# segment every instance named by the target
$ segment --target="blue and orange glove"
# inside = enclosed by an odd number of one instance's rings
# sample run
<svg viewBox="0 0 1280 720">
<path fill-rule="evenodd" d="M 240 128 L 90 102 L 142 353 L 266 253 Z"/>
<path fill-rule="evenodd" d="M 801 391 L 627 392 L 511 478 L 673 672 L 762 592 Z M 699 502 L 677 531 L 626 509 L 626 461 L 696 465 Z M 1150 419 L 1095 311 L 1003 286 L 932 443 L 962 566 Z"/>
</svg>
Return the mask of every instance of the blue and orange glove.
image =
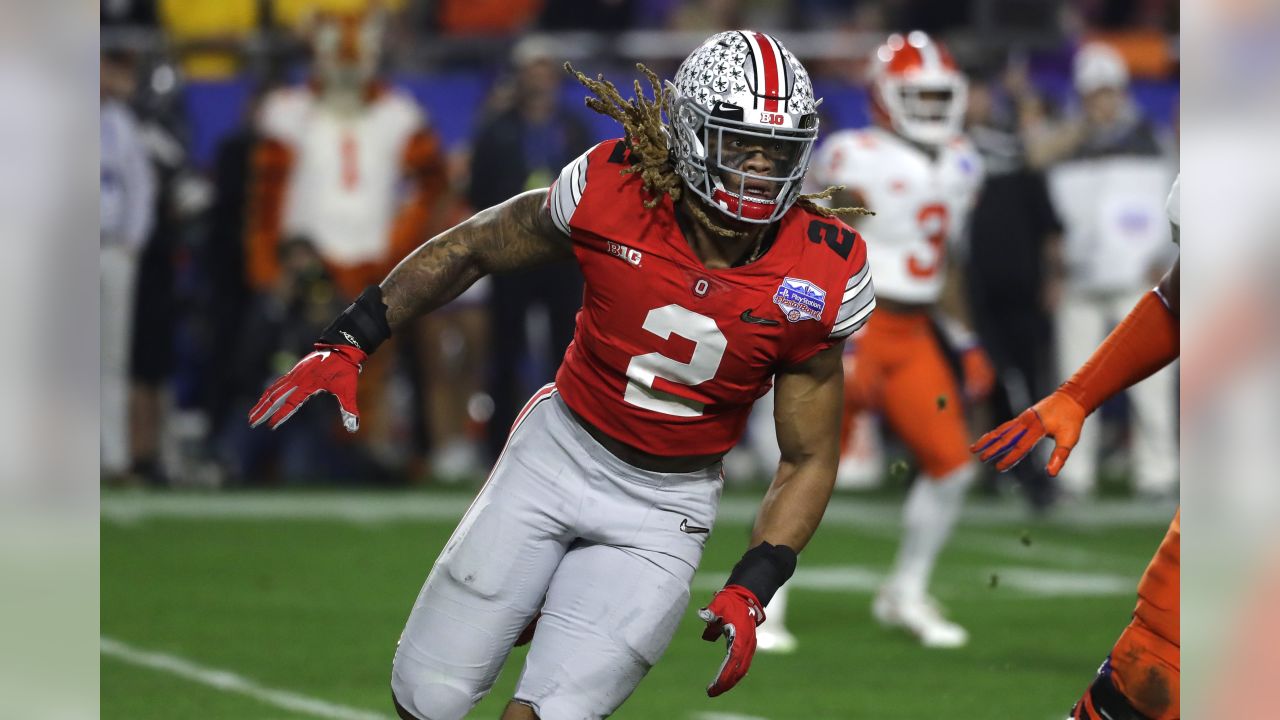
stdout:
<svg viewBox="0 0 1280 720">
<path fill-rule="evenodd" d="M 707 688 L 708 697 L 715 697 L 733 688 L 748 672 L 756 649 L 756 628 L 766 618 L 761 604 L 754 593 L 744 587 L 730 584 L 718 591 L 710 603 L 698 611 L 699 618 L 708 624 L 701 638 L 713 642 L 723 635 L 726 639 L 727 653 L 715 678 Z"/>
<path fill-rule="evenodd" d="M 970 451 L 979 454 L 980 461 L 989 462 L 994 461 L 996 469 L 1002 472 L 1011 469 L 1027 455 L 1042 438 L 1048 436 L 1054 439 L 1056 446 L 1047 465 L 1049 476 L 1057 476 L 1077 442 L 1087 413 L 1078 402 L 1059 389 L 1015 418 L 987 433 L 970 446 Z"/>
<path fill-rule="evenodd" d="M 1021 461 L 1040 439 L 1047 435 L 1055 439 L 1056 445 L 1046 469 L 1052 477 L 1058 474 L 1078 440 L 1085 418 L 1110 397 L 1149 376 L 1178 357 L 1180 351 L 1178 318 L 1156 290 L 1144 295 L 1130 312 L 1077 371 L 1059 389 L 1013 420 L 1003 424 L 980 438 L 969 448 L 985 462 L 995 460 L 997 471 L 1008 470 Z"/>
<path fill-rule="evenodd" d="M 293 368 L 267 388 L 249 414 L 250 426 L 255 427 L 265 422 L 272 431 L 289 419 L 311 397 L 322 392 L 332 393 L 337 399 L 344 426 L 348 432 L 356 432 L 359 426 L 359 413 L 356 401 L 356 388 L 361 366 L 367 357 L 363 351 L 351 345 L 317 343 L 313 352 L 302 358 Z"/>
</svg>

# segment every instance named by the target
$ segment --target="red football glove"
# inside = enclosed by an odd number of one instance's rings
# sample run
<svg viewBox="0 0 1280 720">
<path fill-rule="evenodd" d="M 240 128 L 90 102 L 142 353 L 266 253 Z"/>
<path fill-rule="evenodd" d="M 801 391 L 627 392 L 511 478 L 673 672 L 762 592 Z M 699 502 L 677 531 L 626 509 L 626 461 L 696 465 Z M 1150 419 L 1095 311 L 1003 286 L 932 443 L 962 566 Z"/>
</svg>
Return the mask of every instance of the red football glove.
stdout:
<svg viewBox="0 0 1280 720">
<path fill-rule="evenodd" d="M 1046 434 L 1054 439 L 1056 445 L 1047 467 L 1050 476 L 1057 476 L 1078 440 L 1087 413 L 1079 403 L 1061 391 L 1056 391 L 1016 417 L 979 438 L 970 448 L 970 452 L 977 453 L 982 461 L 996 460 L 996 469 L 1003 472 L 1020 462 Z"/>
<path fill-rule="evenodd" d="M 357 376 L 367 356 L 362 350 L 349 345 L 316 343 L 314 351 L 301 359 L 292 369 L 269 386 L 249 414 L 250 423 L 253 428 L 265 422 L 273 431 L 287 420 L 311 397 L 321 392 L 328 392 L 337 397 L 345 430 L 355 433 L 359 425 L 359 413 L 356 401 Z"/>
<path fill-rule="evenodd" d="M 996 372 L 988 355 L 980 346 L 974 345 L 962 352 L 960 359 L 963 374 L 964 392 L 966 398 L 971 401 L 976 401 L 984 399 L 990 394 L 994 387 L 997 379 Z"/>
<path fill-rule="evenodd" d="M 764 611 L 755 595 L 750 590 L 738 585 L 728 585 L 717 592 L 708 606 L 699 610 L 699 618 L 708 624 L 702 635 L 704 640 L 715 642 L 722 634 L 726 639 L 727 653 L 716 677 L 707 689 L 708 697 L 715 697 L 733 688 L 748 672 L 756 647 L 756 627 L 765 620 Z"/>
</svg>

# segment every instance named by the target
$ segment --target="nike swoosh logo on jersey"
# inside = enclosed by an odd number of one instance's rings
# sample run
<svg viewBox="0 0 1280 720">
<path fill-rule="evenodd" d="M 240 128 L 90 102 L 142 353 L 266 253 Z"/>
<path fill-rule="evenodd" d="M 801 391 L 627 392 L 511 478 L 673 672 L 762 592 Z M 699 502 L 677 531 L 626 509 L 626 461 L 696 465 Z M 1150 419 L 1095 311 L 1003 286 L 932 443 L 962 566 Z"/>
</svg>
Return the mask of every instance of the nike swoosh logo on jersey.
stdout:
<svg viewBox="0 0 1280 720">
<path fill-rule="evenodd" d="M 769 326 L 776 326 L 780 324 L 778 321 L 752 315 L 750 309 L 746 309 L 740 316 L 740 319 L 745 322 L 752 324 L 757 324 Z"/>
<path fill-rule="evenodd" d="M 709 528 L 695 526 L 689 525 L 687 519 L 682 519 L 680 526 L 680 530 L 688 534 L 705 534 L 709 533 Z"/>
</svg>

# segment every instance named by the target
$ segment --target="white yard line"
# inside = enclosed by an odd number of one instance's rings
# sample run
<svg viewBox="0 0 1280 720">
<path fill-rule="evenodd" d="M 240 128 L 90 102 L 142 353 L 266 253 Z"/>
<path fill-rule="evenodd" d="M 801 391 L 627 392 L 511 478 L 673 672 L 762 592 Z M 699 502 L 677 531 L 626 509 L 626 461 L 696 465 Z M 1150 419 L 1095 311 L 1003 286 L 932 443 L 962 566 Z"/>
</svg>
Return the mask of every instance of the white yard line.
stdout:
<svg viewBox="0 0 1280 720">
<path fill-rule="evenodd" d="M 1082 573 L 1022 567 L 995 568 L 991 573 L 996 576 L 997 587 L 992 590 L 998 592 L 1000 588 L 1012 588 L 1028 594 L 1046 597 L 1071 597 L 1128 595 L 1136 597 L 1138 578 L 1134 576 L 1127 576 L 1105 573 Z"/>
<path fill-rule="evenodd" d="M 390 522 L 427 522 L 455 524 L 472 501 L 472 494 L 462 490 L 439 492 L 236 492 L 108 493 L 101 498 L 101 520 L 125 527 L 149 520 L 290 521 L 333 521 L 373 527 Z M 1144 550 L 1135 555 L 1118 550 L 1102 554 L 1063 540 L 1045 540 L 1020 503 L 1006 502 L 997 504 L 969 503 L 950 546 L 989 555 L 1014 564 L 1038 563 L 1075 570 L 1101 570 L 1119 573 L 1149 557 Z M 1054 519 L 1049 527 L 1068 527 L 1086 533 L 1112 527 L 1160 528 L 1173 516 L 1170 508 L 1146 503 L 1120 501 L 1065 507 Z M 901 502 L 890 499 L 835 496 L 825 514 L 824 525 L 851 529 L 863 535 L 896 543 L 901 533 Z M 757 499 L 737 495 L 722 501 L 718 515 L 723 526 L 749 524 L 759 509 Z M 1158 535 L 1153 534 L 1152 549 L 1158 544 Z M 1030 545 L 1023 544 L 1024 530 Z"/>
<path fill-rule="evenodd" d="M 313 493 L 239 492 L 106 493 L 101 500 L 102 519 L 124 524 L 152 518 L 311 520 L 336 520 L 357 523 L 375 523 L 399 520 L 432 520 L 457 522 L 470 503 L 474 494 L 466 491 L 430 492 L 355 492 Z M 1172 508 L 1129 500 L 1063 507 L 1052 523 L 1074 527 L 1099 527 L 1167 524 L 1174 514 Z M 867 499 L 851 496 L 836 496 L 831 502 L 823 521 L 829 525 L 869 528 L 897 527 L 900 523 L 901 501 L 881 498 Z M 1003 502 L 995 505 L 972 502 L 966 506 L 962 522 L 967 526 L 990 527 L 1031 524 L 1024 506 L 1017 502 Z M 737 496 L 723 499 L 718 513 L 721 521 L 741 523 L 753 520 L 760 504 L 758 498 Z"/>
<path fill-rule="evenodd" d="M 848 565 L 844 566 L 799 567 L 788 583 L 788 587 L 811 590 L 869 594 L 876 592 L 884 580 L 884 571 L 863 566 Z M 714 591 L 723 586 L 726 572 L 704 572 L 696 574 L 693 584 L 693 590 Z"/>
<path fill-rule="evenodd" d="M 1016 591 L 1020 596 L 1045 597 L 1068 597 L 1136 595 L 1137 576 L 1094 572 L 1087 573 L 1019 566 L 994 568 L 974 578 L 974 587 L 988 587 L 992 574 L 996 576 L 996 585 L 991 592 Z M 885 570 L 856 565 L 799 567 L 787 585 L 794 589 L 869 595 L 875 593 L 883 583 Z M 715 591 L 723 585 L 725 572 L 698 572 L 693 582 L 693 590 L 706 592 Z"/>
<path fill-rule="evenodd" d="M 246 696 L 281 709 L 330 720 L 389 720 L 388 716 L 369 711 L 336 704 L 292 692 L 265 687 L 249 679 L 228 671 L 204 666 L 181 657 L 158 652 L 139 649 L 117 640 L 102 636 L 100 654 L 134 665 L 173 675 L 226 692 Z"/>
</svg>

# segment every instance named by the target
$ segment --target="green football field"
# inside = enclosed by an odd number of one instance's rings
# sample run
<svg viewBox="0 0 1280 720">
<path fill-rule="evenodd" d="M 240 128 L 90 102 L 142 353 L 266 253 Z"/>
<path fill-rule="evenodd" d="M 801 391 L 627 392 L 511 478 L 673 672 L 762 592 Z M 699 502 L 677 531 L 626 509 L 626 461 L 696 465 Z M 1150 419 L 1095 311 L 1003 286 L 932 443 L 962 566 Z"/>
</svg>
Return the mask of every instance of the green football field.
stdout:
<svg viewBox="0 0 1280 720">
<path fill-rule="evenodd" d="M 880 628 L 870 619 L 869 602 L 895 551 L 900 507 L 895 497 L 837 496 L 794 578 L 789 626 L 800 640 L 800 651 L 790 656 L 758 655 L 744 683 L 723 697 L 708 700 L 703 689 L 720 663 L 724 646 L 702 642 L 695 609 L 718 588 L 744 548 L 758 493 L 727 493 L 695 583 L 693 602 L 670 649 L 615 717 L 708 720 L 867 718 L 879 720 L 955 717 L 1060 720 L 1088 682 L 1132 611 L 1135 583 L 1163 535 L 1173 510 L 1120 501 L 1062 509 L 1049 521 L 1032 522 L 1017 501 L 972 501 L 935 574 L 934 592 L 971 634 L 969 647 L 948 651 L 922 649 L 906 635 Z M 396 638 L 431 564 L 471 499 L 469 492 L 420 491 L 407 493 L 264 493 L 162 494 L 103 493 L 101 541 L 102 717 L 141 720 L 152 718 L 328 718 L 358 720 L 394 717 L 389 700 L 389 666 Z M 471 716 L 496 719 L 512 691 L 524 653 L 514 652 L 493 691 Z"/>
</svg>

